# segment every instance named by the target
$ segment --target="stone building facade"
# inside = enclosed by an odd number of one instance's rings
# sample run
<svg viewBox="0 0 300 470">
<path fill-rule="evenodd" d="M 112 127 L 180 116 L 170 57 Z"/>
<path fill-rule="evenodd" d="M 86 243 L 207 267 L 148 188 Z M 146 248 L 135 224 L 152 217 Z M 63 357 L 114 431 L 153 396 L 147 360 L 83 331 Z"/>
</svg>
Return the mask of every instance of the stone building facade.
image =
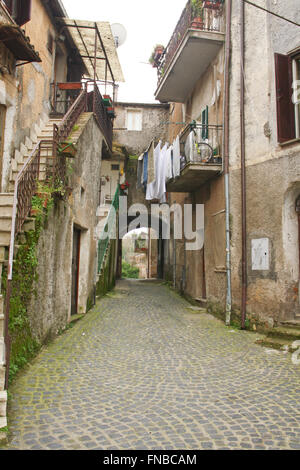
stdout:
<svg viewBox="0 0 300 470">
<path fill-rule="evenodd" d="M 292 86 L 299 77 L 300 36 L 298 27 L 253 6 L 228 0 L 224 2 L 209 2 L 218 4 L 218 9 L 203 8 L 203 25 L 191 24 L 173 56 L 168 63 L 168 48 L 160 67 L 164 67 L 156 93 L 157 100 L 171 101 L 169 135 L 170 142 L 179 132 L 183 144 L 184 138 L 184 125 L 178 126 L 178 122 L 203 124 L 203 112 L 208 114 L 207 125 L 220 126 L 222 132 L 228 133 L 228 155 L 221 134 L 222 164 L 214 176 L 203 182 L 204 161 L 188 182 L 186 174 L 190 169 L 182 171 L 178 181 L 168 183 L 169 202 L 204 204 L 205 218 L 205 233 L 204 248 L 197 253 L 184 251 L 185 240 L 167 243 L 165 249 L 165 274 L 174 280 L 174 258 L 176 262 L 176 286 L 193 298 L 203 300 L 219 311 L 225 311 L 229 273 L 231 311 L 240 317 L 242 313 L 243 285 L 245 290 L 247 318 L 268 325 L 284 322 L 298 322 L 299 316 L 299 218 L 295 206 L 300 194 L 299 141 L 299 104 L 292 100 Z M 299 9 L 296 1 L 290 0 L 285 3 L 264 1 L 259 5 L 281 16 L 299 22 Z M 245 154 L 245 181 L 244 190 L 246 205 L 242 208 L 242 158 Z M 227 156 L 229 165 L 229 198 L 226 206 L 226 173 L 225 163 Z M 230 236 L 230 245 L 226 245 L 226 211 Z M 246 228 L 245 239 L 245 253 L 243 257 L 243 213 Z M 208 16 L 216 18 L 211 29 L 206 27 Z M 230 271 L 226 270 L 226 256 L 229 252 L 231 256 Z M 208 138 L 203 143 L 211 143 L 213 128 L 208 128 Z M 241 112 L 244 112 L 244 141 L 240 120 Z M 244 46 L 241 50 L 241 30 L 244 21 Z M 187 63 L 190 63 L 190 78 L 186 78 Z M 243 84 L 244 99 L 240 93 Z M 188 188 L 192 180 L 193 191 Z"/>
</svg>

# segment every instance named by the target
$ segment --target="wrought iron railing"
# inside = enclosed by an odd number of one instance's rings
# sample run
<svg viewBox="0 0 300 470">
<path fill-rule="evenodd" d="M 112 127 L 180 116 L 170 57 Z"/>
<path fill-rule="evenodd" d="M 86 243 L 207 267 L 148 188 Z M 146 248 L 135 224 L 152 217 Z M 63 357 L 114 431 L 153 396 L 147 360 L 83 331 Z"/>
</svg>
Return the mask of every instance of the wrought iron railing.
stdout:
<svg viewBox="0 0 300 470">
<path fill-rule="evenodd" d="M 175 54 L 185 37 L 186 33 L 189 29 L 194 29 L 213 32 L 222 32 L 224 28 L 222 13 L 222 1 L 219 2 L 219 7 L 214 9 L 208 8 L 202 8 L 201 12 L 195 8 L 193 0 L 188 0 L 169 42 L 162 55 L 159 60 L 157 68 L 158 70 L 158 84 L 161 82 Z"/>
<path fill-rule="evenodd" d="M 111 117 L 109 117 L 106 107 L 104 106 L 102 96 L 98 87 L 97 83 L 91 82 L 87 82 L 88 91 L 87 98 L 87 111 L 94 113 L 97 123 L 105 138 L 110 150 L 112 149 L 113 125 L 113 121 Z"/>
<path fill-rule="evenodd" d="M 184 129 L 180 137 L 181 154 L 183 157 L 181 163 L 181 170 L 188 164 L 222 164 L 222 153 L 223 131 L 223 125 L 212 125 L 200 124 L 193 122 Z"/>
<path fill-rule="evenodd" d="M 106 253 L 109 247 L 110 242 L 113 235 L 117 237 L 117 212 L 119 208 L 120 185 L 119 184 L 115 193 L 114 198 L 111 205 L 111 208 L 107 217 L 105 225 L 100 235 L 100 238 L 98 244 L 98 274 L 100 274 L 102 269 L 105 258 Z"/>
</svg>

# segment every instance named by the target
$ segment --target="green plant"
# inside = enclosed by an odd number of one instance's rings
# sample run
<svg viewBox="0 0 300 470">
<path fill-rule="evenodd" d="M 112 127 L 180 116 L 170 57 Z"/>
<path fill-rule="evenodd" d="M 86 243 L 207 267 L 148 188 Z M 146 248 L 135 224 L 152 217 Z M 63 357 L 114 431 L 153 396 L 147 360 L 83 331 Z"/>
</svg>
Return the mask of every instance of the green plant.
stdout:
<svg viewBox="0 0 300 470">
<path fill-rule="evenodd" d="M 33 358 L 39 350 L 41 346 L 39 342 L 33 335 L 28 314 L 28 310 L 32 296 L 36 293 L 34 285 L 38 278 L 37 272 L 38 260 L 36 250 L 40 235 L 48 215 L 54 204 L 54 200 L 52 196 L 53 187 L 38 182 L 36 195 L 32 199 L 32 208 L 36 208 L 35 229 L 25 232 L 25 243 L 23 240 L 16 254 L 14 264 L 14 269 L 10 302 L 9 329 L 11 340 L 11 346 L 10 367 L 9 382 L 11 383 L 17 372 L 27 364 L 29 360 Z M 6 292 L 7 268 L 3 271 L 2 281 L 3 291 Z"/>
<path fill-rule="evenodd" d="M 203 11 L 203 1 L 201 0 L 191 0 L 192 12 L 193 18 L 198 17 L 202 17 Z"/>
<path fill-rule="evenodd" d="M 156 63 L 157 59 L 157 56 L 159 56 L 158 58 L 162 55 L 160 54 L 164 51 L 164 46 L 160 44 L 157 44 L 154 48 L 151 55 L 149 59 L 149 63 L 152 65 Z M 159 51 L 163 51 L 161 52 Z"/>
<path fill-rule="evenodd" d="M 122 264 L 122 277 L 125 278 L 138 279 L 139 277 L 139 270 L 138 268 L 131 265 L 125 261 L 123 259 Z"/>
</svg>

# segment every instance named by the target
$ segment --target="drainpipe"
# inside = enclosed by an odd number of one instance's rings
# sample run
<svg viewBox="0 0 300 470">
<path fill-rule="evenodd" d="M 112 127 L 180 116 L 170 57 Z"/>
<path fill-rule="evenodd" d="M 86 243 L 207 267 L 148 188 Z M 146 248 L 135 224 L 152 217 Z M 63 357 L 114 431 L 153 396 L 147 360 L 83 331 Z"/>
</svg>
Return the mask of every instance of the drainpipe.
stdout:
<svg viewBox="0 0 300 470">
<path fill-rule="evenodd" d="M 241 2 L 240 21 L 240 47 L 241 59 L 240 82 L 240 125 L 241 147 L 241 206 L 242 228 L 242 294 L 241 317 L 241 328 L 245 330 L 246 310 L 247 288 L 247 260 L 246 217 L 246 176 L 245 153 L 245 108 L 244 104 L 245 96 L 244 70 L 245 60 L 245 6 L 244 2 Z"/>
<path fill-rule="evenodd" d="M 231 281 L 231 257 L 230 234 L 230 210 L 229 187 L 229 103 L 230 81 L 229 73 L 230 69 L 230 65 L 231 49 L 230 45 L 231 39 L 231 22 L 232 0 L 227 0 L 226 19 L 226 30 L 225 53 L 225 66 L 224 89 L 224 95 L 223 118 L 224 125 L 223 142 L 224 179 L 225 185 L 225 198 L 226 232 L 226 309 L 226 325 L 230 325 L 232 304 Z"/>
</svg>

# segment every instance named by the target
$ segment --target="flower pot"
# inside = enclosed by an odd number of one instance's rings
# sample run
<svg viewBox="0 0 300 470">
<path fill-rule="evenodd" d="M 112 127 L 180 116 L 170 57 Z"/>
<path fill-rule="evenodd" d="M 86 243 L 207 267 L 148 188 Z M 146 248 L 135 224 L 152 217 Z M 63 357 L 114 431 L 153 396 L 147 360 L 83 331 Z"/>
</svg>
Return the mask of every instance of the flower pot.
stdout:
<svg viewBox="0 0 300 470">
<path fill-rule="evenodd" d="M 76 154 L 77 149 L 73 142 L 63 142 L 61 143 L 61 147 L 58 152 L 64 154 L 64 156 L 72 158 L 74 158 Z"/>
<path fill-rule="evenodd" d="M 192 20 L 191 27 L 194 29 L 203 29 L 204 23 L 202 18 L 200 17 L 196 17 Z"/>
<path fill-rule="evenodd" d="M 39 212 L 40 211 L 36 208 L 31 208 L 30 211 L 30 216 L 33 217 L 37 216 Z"/>
</svg>

